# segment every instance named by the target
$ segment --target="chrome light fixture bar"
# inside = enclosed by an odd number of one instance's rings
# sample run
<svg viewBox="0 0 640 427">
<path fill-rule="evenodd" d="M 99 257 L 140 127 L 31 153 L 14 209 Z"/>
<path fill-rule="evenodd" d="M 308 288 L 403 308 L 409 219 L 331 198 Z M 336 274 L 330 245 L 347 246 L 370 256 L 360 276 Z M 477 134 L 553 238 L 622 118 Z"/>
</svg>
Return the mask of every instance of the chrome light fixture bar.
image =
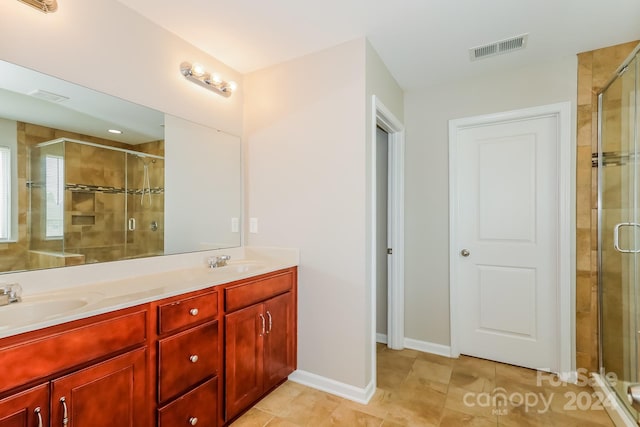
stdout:
<svg viewBox="0 0 640 427">
<path fill-rule="evenodd" d="M 45 13 L 51 13 L 56 11 L 58 7 L 57 0 L 18 0 L 41 11 Z"/>
<path fill-rule="evenodd" d="M 188 62 L 183 62 L 180 66 L 181 73 L 186 79 L 215 92 L 225 97 L 230 97 L 233 92 L 237 90 L 237 84 L 232 81 L 224 81 L 218 74 L 214 73 L 213 74 L 206 72 L 202 66 L 198 64 L 192 64 Z"/>
</svg>

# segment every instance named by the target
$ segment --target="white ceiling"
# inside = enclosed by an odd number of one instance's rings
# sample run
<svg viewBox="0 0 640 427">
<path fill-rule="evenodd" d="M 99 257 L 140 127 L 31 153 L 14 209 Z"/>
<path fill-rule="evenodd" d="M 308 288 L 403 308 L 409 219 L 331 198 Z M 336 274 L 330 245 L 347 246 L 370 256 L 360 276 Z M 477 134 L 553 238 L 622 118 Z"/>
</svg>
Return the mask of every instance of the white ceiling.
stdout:
<svg viewBox="0 0 640 427">
<path fill-rule="evenodd" d="M 246 73 L 364 36 L 368 38 L 400 85 L 405 89 L 420 89 L 444 82 L 503 69 L 522 67 L 532 63 L 554 60 L 584 51 L 640 39 L 640 0 L 332 0 L 315 1 L 297 0 L 235 0 L 230 2 L 219 0 L 190 0 L 170 1 L 148 0 L 118 0 L 240 72 Z M 523 50 L 470 63 L 468 48 L 519 35 L 529 33 L 528 47 Z"/>
</svg>

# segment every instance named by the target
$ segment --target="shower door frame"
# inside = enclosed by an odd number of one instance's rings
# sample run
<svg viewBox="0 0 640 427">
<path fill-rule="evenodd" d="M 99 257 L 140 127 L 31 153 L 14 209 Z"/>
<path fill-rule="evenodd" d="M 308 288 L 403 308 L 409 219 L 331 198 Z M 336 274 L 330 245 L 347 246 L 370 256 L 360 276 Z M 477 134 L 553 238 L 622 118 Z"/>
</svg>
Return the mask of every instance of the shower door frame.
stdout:
<svg viewBox="0 0 640 427">
<path fill-rule="evenodd" d="M 597 181 L 598 190 L 597 195 L 597 243 L 598 247 L 597 256 L 598 267 L 597 271 L 598 279 L 598 372 L 593 374 L 594 380 L 594 388 L 602 393 L 603 404 L 609 415 L 617 425 L 638 425 L 640 418 L 631 413 L 626 405 L 617 399 L 623 399 L 608 382 L 605 371 L 603 341 L 604 330 L 603 307 L 604 303 L 603 292 L 604 273 L 603 268 L 603 183 L 603 135 L 602 131 L 603 123 L 603 97 L 606 91 L 626 72 L 628 67 L 634 60 L 638 61 L 636 68 L 640 65 L 640 59 L 635 60 L 640 52 L 640 43 L 627 57 L 616 70 L 613 76 L 598 93 L 597 106 L 598 111 L 597 120 L 597 154 L 598 158 Z M 637 120 L 638 115 L 640 84 L 638 78 L 640 71 L 636 69 L 634 108 L 634 146 L 638 147 L 639 132 Z M 637 178 L 640 168 L 637 164 L 635 174 L 634 185 L 639 185 Z M 636 376 L 640 375 L 640 360 L 636 360 Z M 636 348 L 638 345 L 638 334 L 636 334 Z M 636 153 L 640 152 L 636 148 Z M 636 211 L 633 216 L 637 216 Z"/>
</svg>

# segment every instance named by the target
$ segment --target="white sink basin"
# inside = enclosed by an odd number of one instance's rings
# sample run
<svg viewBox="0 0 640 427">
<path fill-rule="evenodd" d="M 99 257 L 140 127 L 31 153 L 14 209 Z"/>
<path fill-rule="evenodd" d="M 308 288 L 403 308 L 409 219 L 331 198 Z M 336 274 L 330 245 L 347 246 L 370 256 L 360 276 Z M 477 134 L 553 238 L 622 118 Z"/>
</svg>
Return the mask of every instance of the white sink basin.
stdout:
<svg viewBox="0 0 640 427">
<path fill-rule="evenodd" d="M 240 273 L 249 273 L 266 268 L 266 263 L 261 261 L 249 260 L 233 260 L 229 261 L 225 267 L 219 267 L 219 269 L 226 271 L 231 270 Z"/>
<path fill-rule="evenodd" d="M 22 302 L 14 303 L 0 307 L 0 329 L 6 329 L 13 326 L 26 324 L 45 320 L 51 318 L 69 314 L 88 305 L 100 299 L 102 295 L 97 293 L 92 293 L 79 296 L 67 296 L 55 295 L 49 296 L 25 297 Z"/>
</svg>

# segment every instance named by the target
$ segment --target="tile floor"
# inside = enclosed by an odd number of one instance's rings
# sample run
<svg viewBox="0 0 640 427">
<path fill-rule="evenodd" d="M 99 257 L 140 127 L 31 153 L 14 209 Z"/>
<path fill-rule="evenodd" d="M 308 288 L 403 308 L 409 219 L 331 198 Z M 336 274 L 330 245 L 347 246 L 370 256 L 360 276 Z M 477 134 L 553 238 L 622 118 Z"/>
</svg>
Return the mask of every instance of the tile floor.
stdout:
<svg viewBox="0 0 640 427">
<path fill-rule="evenodd" d="M 579 427 L 614 426 L 588 386 L 558 385 L 550 374 L 539 374 L 535 371 L 465 356 L 456 360 L 411 350 L 393 351 L 380 344 L 378 350 L 378 390 L 368 405 L 359 404 L 291 382 L 286 382 L 233 423 L 232 427 L 365 426 L 385 427 L 406 426 L 478 427 L 493 426 L 544 426 Z"/>
</svg>

